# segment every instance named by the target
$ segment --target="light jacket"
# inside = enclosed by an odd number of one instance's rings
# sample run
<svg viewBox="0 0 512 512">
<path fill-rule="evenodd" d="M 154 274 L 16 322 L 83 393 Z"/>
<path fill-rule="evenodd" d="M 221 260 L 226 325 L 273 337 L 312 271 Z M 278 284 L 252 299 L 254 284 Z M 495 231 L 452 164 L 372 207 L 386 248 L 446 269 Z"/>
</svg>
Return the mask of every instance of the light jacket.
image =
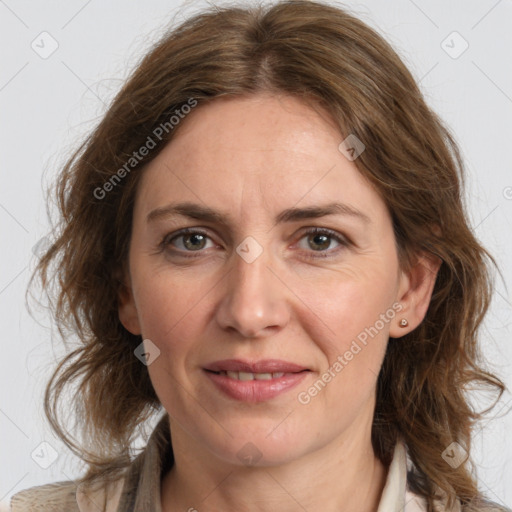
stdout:
<svg viewBox="0 0 512 512">
<path fill-rule="evenodd" d="M 172 449 L 170 441 L 168 415 L 166 414 L 160 421 L 151 436 L 144 450 L 135 458 L 124 477 L 106 489 L 90 490 L 86 491 L 72 481 L 59 482 L 30 488 L 17 493 L 11 499 L 11 512 L 162 512 L 160 498 L 161 475 L 173 465 Z M 407 472 L 411 465 L 405 445 L 400 441 L 395 447 L 393 459 L 389 467 L 386 481 L 377 512 L 426 512 L 426 505 L 424 500 L 410 491 L 407 485 Z M 472 511 L 483 510 L 507 510 L 490 505 L 471 509 Z M 458 503 L 454 508 L 449 510 L 445 507 L 440 508 L 441 512 L 462 512 Z"/>
</svg>

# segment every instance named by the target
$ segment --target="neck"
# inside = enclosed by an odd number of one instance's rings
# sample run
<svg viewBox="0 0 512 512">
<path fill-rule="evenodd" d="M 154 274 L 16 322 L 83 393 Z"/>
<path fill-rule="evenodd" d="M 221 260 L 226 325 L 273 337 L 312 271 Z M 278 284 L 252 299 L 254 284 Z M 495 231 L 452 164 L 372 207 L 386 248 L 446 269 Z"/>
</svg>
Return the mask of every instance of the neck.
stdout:
<svg viewBox="0 0 512 512">
<path fill-rule="evenodd" d="M 226 463 L 190 440 L 185 432 L 171 420 L 171 435 L 175 464 L 162 480 L 161 496 L 163 512 L 191 511 L 210 512 L 219 510 L 234 511 L 268 512 L 278 510 L 285 512 L 295 512 L 299 510 L 321 510 L 325 512 L 376 512 L 386 479 L 387 470 L 374 454 L 371 442 L 371 417 L 364 429 L 359 425 L 355 432 L 333 441 L 317 450 L 283 465 L 275 466 L 242 466 Z"/>
</svg>

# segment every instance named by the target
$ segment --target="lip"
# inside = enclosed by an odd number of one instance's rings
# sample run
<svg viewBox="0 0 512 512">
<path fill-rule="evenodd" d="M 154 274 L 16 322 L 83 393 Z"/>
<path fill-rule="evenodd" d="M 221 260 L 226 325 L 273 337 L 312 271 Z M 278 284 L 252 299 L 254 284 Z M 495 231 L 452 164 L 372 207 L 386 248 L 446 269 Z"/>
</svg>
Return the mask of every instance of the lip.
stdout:
<svg viewBox="0 0 512 512">
<path fill-rule="evenodd" d="M 213 382 L 216 388 L 231 399 L 252 403 L 268 401 L 290 390 L 296 386 L 310 373 L 309 369 L 297 364 L 280 360 L 266 360 L 251 362 L 231 359 L 216 362 L 208 365 L 203 369 L 208 378 Z M 215 373 L 222 371 L 228 371 L 256 373 L 284 373 L 284 375 L 266 380 L 251 380 L 243 381 L 231 378 L 226 375 Z"/>
</svg>

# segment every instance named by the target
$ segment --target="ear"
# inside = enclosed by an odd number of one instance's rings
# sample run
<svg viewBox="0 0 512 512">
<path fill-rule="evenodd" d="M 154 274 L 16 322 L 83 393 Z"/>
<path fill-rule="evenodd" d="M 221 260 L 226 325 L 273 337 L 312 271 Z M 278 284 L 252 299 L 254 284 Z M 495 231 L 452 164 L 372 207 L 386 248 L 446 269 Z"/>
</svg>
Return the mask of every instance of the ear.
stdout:
<svg viewBox="0 0 512 512">
<path fill-rule="evenodd" d="M 391 325 L 389 335 L 394 338 L 399 338 L 415 329 L 423 320 L 428 309 L 439 269 L 443 260 L 432 254 L 421 253 L 417 257 L 416 261 L 408 271 L 402 271 L 399 281 L 399 290 L 397 296 L 397 301 L 404 307 L 395 317 Z M 406 319 L 409 324 L 405 327 L 401 327 L 399 324 L 402 319 Z"/>
<path fill-rule="evenodd" d="M 123 280 L 122 278 L 118 293 L 118 311 L 119 319 L 123 326 L 131 333 L 135 335 L 141 335 L 141 330 L 137 310 L 133 294 L 130 277 L 127 272 Z"/>
</svg>

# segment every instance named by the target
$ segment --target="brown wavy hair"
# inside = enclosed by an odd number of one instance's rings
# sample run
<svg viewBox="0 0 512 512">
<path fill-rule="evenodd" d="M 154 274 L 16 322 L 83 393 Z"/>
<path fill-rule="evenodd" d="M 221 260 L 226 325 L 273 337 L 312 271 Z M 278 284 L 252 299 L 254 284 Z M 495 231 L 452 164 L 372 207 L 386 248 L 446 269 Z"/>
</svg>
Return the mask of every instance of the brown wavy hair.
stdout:
<svg viewBox="0 0 512 512">
<path fill-rule="evenodd" d="M 153 132 L 192 99 L 200 104 L 219 98 L 267 92 L 290 95 L 326 109 L 340 128 L 340 139 L 354 133 L 367 147 L 355 162 L 360 172 L 375 186 L 391 212 L 401 268 L 409 268 L 418 252 L 431 253 L 442 260 L 426 318 L 416 329 L 400 339 L 390 339 L 379 378 L 372 436 L 375 453 L 386 465 L 398 438 L 404 439 L 416 469 L 410 479 L 414 490 L 427 498 L 428 510 L 434 510 L 438 491 L 467 505 L 482 499 L 468 462 L 453 470 L 440 455 L 455 440 L 469 451 L 471 430 L 482 415 L 471 406 L 466 392 L 476 387 L 491 388 L 499 398 L 505 389 L 501 380 L 486 369 L 476 337 L 492 296 L 493 278 L 489 268 L 497 263 L 470 230 L 464 199 L 464 165 L 454 137 L 427 105 L 412 75 L 391 46 L 375 31 L 344 9 L 321 3 L 297 0 L 280 2 L 270 6 L 217 7 L 202 11 L 168 32 L 141 61 L 113 101 L 101 122 L 61 170 L 56 189 L 60 214 L 54 241 L 35 270 L 50 298 L 56 320 L 63 335 L 75 333 L 80 345 L 62 359 L 46 388 L 45 412 L 54 430 L 87 465 L 84 483 L 117 477 L 130 462 L 136 429 L 162 410 L 146 369 L 133 354 L 142 339 L 125 331 L 118 318 L 118 299 L 129 246 L 134 196 L 144 168 L 180 128 L 170 129 L 130 172 L 113 178 Z M 66 391 L 74 390 L 71 413 Z M 107 193 L 100 192 L 108 181 L 112 184 Z"/>
</svg>

